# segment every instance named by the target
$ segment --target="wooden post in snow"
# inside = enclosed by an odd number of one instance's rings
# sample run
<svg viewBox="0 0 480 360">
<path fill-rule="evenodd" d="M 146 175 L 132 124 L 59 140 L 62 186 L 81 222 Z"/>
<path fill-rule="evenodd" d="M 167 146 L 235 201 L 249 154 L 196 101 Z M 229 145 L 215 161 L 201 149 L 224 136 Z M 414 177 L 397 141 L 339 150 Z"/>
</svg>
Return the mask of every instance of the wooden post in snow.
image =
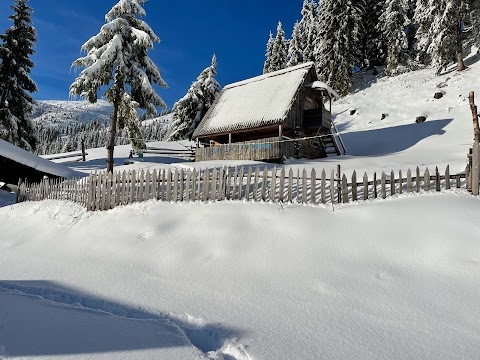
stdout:
<svg viewBox="0 0 480 360">
<path fill-rule="evenodd" d="M 474 102 L 474 92 L 472 91 L 469 95 L 469 101 L 473 119 L 474 135 L 474 142 L 472 152 L 472 166 L 470 175 L 472 183 L 472 195 L 477 196 L 479 195 L 479 191 L 480 161 L 480 151 L 479 147 L 480 135 L 480 131 L 478 117 L 477 107 Z"/>
</svg>

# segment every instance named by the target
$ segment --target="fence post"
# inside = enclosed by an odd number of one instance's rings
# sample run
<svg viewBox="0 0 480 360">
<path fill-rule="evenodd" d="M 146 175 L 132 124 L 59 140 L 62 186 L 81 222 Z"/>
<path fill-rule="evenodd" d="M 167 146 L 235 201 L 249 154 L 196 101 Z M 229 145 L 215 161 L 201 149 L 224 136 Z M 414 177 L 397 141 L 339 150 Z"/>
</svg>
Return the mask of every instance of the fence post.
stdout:
<svg viewBox="0 0 480 360">
<path fill-rule="evenodd" d="M 403 192 L 403 179 L 402 172 L 403 171 L 399 170 L 399 193 L 402 194 Z"/>
<path fill-rule="evenodd" d="M 238 190 L 238 200 L 242 200 L 243 196 L 242 195 L 243 189 L 244 167 L 242 164 L 240 171 L 239 179 Z"/>
<path fill-rule="evenodd" d="M 435 172 L 435 179 L 436 191 L 439 192 L 441 191 L 440 174 L 439 173 L 438 167 L 436 167 Z"/>
<path fill-rule="evenodd" d="M 279 194 L 279 200 L 280 202 L 284 202 L 285 196 L 284 198 L 285 190 L 285 169 L 286 168 L 282 167 L 280 174 Z"/>
<path fill-rule="evenodd" d="M 326 204 L 326 173 L 325 169 L 322 169 L 321 178 L 321 202 L 322 204 Z"/>
<path fill-rule="evenodd" d="M 249 166 L 247 176 L 247 180 L 245 194 L 246 200 L 249 201 L 250 199 L 250 189 L 251 183 L 252 169 L 250 165 Z"/>
<path fill-rule="evenodd" d="M 316 173 L 315 168 L 312 168 L 311 175 L 311 199 L 310 201 L 312 205 L 315 205 L 316 203 Z"/>
<path fill-rule="evenodd" d="M 395 175 L 392 169 L 390 177 L 390 190 L 391 196 L 395 195 Z"/>
<path fill-rule="evenodd" d="M 342 201 L 341 194 L 341 167 L 339 163 L 337 166 L 337 187 L 338 201 L 339 205 Z"/>
<path fill-rule="evenodd" d="M 445 184 L 446 190 L 450 190 L 451 187 L 450 182 L 450 176 L 449 165 L 447 165 L 445 172 Z"/>
<path fill-rule="evenodd" d="M 347 203 L 349 202 L 348 191 L 348 184 L 347 179 L 345 174 L 343 174 L 342 179 L 342 184 L 341 182 L 342 189 L 342 193 L 343 203 Z"/>
<path fill-rule="evenodd" d="M 353 202 L 357 201 L 357 177 L 356 172 L 354 169 L 352 176 L 352 200 Z"/>
<path fill-rule="evenodd" d="M 306 204 L 307 202 L 307 173 L 305 168 L 304 167 L 302 174 L 302 203 Z"/>
<path fill-rule="evenodd" d="M 474 135 L 474 142 L 472 152 L 472 166 L 470 175 L 471 177 L 472 195 L 477 196 L 479 195 L 480 157 L 479 140 L 480 142 L 480 131 L 479 124 L 477 107 L 474 102 L 474 93 L 472 90 L 469 94 L 469 101 L 473 119 Z"/>
</svg>

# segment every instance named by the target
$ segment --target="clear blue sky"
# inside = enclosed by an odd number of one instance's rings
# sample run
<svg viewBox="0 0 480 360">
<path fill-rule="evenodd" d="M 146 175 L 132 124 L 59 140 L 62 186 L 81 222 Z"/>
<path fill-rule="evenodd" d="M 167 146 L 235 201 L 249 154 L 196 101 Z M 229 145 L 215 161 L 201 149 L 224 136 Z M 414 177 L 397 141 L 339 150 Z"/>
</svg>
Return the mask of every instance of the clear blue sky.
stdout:
<svg viewBox="0 0 480 360">
<path fill-rule="evenodd" d="M 159 89 L 158 93 L 162 97 L 169 107 L 186 93 L 190 85 L 204 68 L 210 65 L 212 53 L 216 53 L 218 62 L 218 80 L 222 87 L 230 83 L 261 74 L 263 66 L 266 43 L 270 31 L 275 33 L 278 20 L 282 21 L 287 37 L 290 37 L 294 22 L 300 18 L 302 0 L 208 0 L 204 1 L 192 0 L 170 0 L 166 1 L 150 0 L 145 5 L 147 16 L 145 20 L 162 40 L 160 44 L 156 44 L 150 55 L 160 69 L 170 89 Z M 34 8 L 33 23 L 38 32 L 36 47 L 37 52 L 32 58 L 36 65 L 32 72 L 32 77 L 39 87 L 40 92 L 33 95 L 38 100 L 67 100 L 69 87 L 76 75 L 70 67 L 71 63 L 81 55 L 80 48 L 91 36 L 97 34 L 104 21 L 105 15 L 118 0 L 86 0 L 80 1 L 46 0 L 30 0 L 29 5 Z M 10 8 L 13 0 L 0 0 L 0 32 L 3 33 L 12 23 L 7 17 L 13 12 Z"/>
</svg>

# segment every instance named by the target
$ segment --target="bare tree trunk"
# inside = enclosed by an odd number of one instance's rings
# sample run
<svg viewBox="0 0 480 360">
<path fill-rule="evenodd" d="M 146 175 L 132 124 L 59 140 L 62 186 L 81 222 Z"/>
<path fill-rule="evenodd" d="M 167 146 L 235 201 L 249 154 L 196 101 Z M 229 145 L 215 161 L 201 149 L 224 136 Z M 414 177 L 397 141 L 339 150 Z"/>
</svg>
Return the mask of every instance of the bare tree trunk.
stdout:
<svg viewBox="0 0 480 360">
<path fill-rule="evenodd" d="M 114 151 L 116 132 L 118 112 L 119 101 L 118 100 L 118 95 L 116 100 L 115 98 L 114 105 L 114 109 L 113 113 L 111 126 L 110 131 L 110 136 L 109 143 L 107 147 L 108 152 L 107 159 L 107 172 L 113 173 L 114 161 Z"/>
<path fill-rule="evenodd" d="M 83 163 L 84 162 L 86 161 L 85 146 L 85 142 L 84 135 L 82 135 L 81 142 L 82 159 Z"/>
<path fill-rule="evenodd" d="M 463 60 L 463 53 L 462 38 L 461 21 L 458 22 L 457 33 L 457 69 L 458 71 L 462 71 L 466 69 L 466 67 Z"/>
</svg>

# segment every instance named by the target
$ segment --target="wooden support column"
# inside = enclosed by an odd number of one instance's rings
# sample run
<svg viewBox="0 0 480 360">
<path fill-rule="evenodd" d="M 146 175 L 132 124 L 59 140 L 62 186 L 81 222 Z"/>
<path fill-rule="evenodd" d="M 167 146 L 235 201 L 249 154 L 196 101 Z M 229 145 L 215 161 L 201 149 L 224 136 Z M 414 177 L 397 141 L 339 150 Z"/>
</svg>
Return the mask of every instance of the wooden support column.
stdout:
<svg viewBox="0 0 480 360">
<path fill-rule="evenodd" d="M 279 135 L 280 141 L 283 135 L 282 129 L 282 125 L 279 125 Z"/>
<path fill-rule="evenodd" d="M 229 144 L 233 143 L 232 142 L 232 135 L 233 134 L 229 133 Z"/>
</svg>

